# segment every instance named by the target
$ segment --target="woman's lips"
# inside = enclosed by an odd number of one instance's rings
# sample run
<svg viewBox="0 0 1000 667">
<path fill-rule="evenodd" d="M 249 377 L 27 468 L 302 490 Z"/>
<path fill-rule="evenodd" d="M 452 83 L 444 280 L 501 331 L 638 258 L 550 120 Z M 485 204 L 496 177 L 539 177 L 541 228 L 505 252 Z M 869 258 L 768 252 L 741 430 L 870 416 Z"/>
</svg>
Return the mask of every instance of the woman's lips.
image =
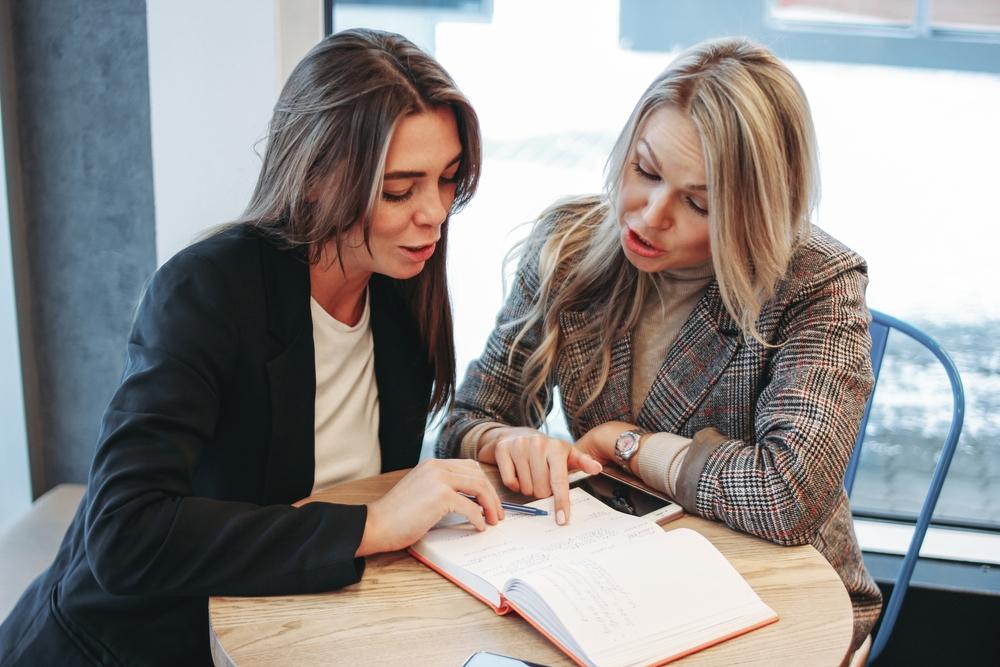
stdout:
<svg viewBox="0 0 1000 667">
<path fill-rule="evenodd" d="M 644 239 L 630 228 L 626 227 L 625 242 L 626 248 L 633 253 L 642 257 L 651 258 L 664 254 L 664 251 L 653 245 Z"/>
<path fill-rule="evenodd" d="M 426 244 L 428 245 L 416 246 L 400 246 L 401 250 L 406 257 L 412 261 L 417 262 L 423 262 L 428 260 L 433 254 L 436 248 L 436 243 Z"/>
</svg>

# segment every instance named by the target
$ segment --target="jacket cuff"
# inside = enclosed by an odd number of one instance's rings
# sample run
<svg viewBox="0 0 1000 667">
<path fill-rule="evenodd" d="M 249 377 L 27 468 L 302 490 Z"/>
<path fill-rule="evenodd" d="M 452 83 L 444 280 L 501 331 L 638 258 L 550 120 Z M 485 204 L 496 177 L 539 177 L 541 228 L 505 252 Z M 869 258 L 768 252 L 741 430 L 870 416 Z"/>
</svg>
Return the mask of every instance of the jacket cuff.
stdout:
<svg viewBox="0 0 1000 667">
<path fill-rule="evenodd" d="M 669 494 L 673 493 L 670 476 L 669 475 L 671 464 L 674 460 L 691 442 L 689 438 L 667 432 L 651 433 L 636 455 L 639 475 L 643 482 L 656 490 Z"/>
<path fill-rule="evenodd" d="M 484 420 L 476 423 L 464 433 L 460 444 L 459 453 L 460 458 L 464 458 L 478 460 L 479 442 L 483 434 L 495 428 L 504 427 L 505 424 L 493 421 Z"/>
<path fill-rule="evenodd" d="M 690 513 L 696 514 L 698 484 L 703 470 L 708 459 L 715 450 L 730 439 L 713 427 L 709 427 L 696 432 L 683 462 L 677 479 L 675 499 Z"/>
</svg>

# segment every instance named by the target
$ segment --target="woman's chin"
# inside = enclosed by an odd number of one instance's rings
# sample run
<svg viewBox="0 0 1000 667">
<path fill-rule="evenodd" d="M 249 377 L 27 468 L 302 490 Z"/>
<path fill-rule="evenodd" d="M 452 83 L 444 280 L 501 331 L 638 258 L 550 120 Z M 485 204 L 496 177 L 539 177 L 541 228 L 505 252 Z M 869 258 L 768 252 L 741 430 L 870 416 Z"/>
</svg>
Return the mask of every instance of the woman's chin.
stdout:
<svg viewBox="0 0 1000 667">
<path fill-rule="evenodd" d="M 420 262 L 418 263 L 408 263 L 404 266 L 394 266 L 384 272 L 379 272 L 388 277 L 398 280 L 408 280 L 414 278 L 420 274 L 426 265 L 426 262 Z"/>
<path fill-rule="evenodd" d="M 627 247 L 623 246 L 623 252 L 626 258 L 633 267 L 642 272 L 651 273 L 655 273 L 667 268 L 663 266 L 663 258 L 650 258 L 639 255 L 630 251 Z"/>
</svg>

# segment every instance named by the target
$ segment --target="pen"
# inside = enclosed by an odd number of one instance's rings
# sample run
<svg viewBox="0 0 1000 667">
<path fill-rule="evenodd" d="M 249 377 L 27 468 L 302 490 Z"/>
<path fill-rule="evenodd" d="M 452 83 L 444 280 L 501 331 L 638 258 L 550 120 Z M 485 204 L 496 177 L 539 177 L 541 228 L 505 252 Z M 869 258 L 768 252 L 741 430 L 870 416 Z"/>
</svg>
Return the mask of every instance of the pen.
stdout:
<svg viewBox="0 0 1000 667">
<path fill-rule="evenodd" d="M 501 506 L 506 510 L 512 512 L 530 515 L 541 516 L 548 516 L 549 513 L 545 510 L 505 501 L 501 501 Z M 475 497 L 469 494 L 460 492 L 461 495 L 471 500 L 475 501 Z"/>
</svg>

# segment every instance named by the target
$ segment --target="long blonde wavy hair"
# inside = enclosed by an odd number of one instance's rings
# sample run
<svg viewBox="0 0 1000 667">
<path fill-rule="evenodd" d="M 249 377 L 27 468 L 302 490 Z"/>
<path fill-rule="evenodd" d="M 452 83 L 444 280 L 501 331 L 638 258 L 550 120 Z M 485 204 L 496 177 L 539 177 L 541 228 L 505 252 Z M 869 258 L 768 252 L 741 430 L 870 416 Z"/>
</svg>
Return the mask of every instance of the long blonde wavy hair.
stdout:
<svg viewBox="0 0 1000 667">
<path fill-rule="evenodd" d="M 599 352 L 582 368 L 581 396 L 571 397 L 579 407 L 570 417 L 575 423 L 582 412 L 600 396 L 609 375 L 612 344 L 636 325 L 647 293 L 653 288 L 653 277 L 637 270 L 623 254 L 615 201 L 638 134 L 651 114 L 668 104 L 688 115 L 701 137 L 707 177 L 711 256 L 724 306 L 745 336 L 768 346 L 755 325 L 764 303 L 773 295 L 799 242 L 808 234 L 809 219 L 819 197 L 819 177 L 813 125 L 805 94 L 791 72 L 767 49 L 742 37 L 706 41 L 683 51 L 645 91 L 618 138 L 607 163 L 604 196 L 577 197 L 558 202 L 543 212 L 529 237 L 512 252 L 512 257 L 531 258 L 537 251 L 539 287 L 526 313 L 509 325 L 519 328 L 509 361 L 517 354 L 528 354 L 522 367 L 522 411 L 526 423 L 541 424 L 552 397 L 549 382 L 558 361 L 559 350 L 582 340 L 597 340 Z M 592 316 L 571 340 L 560 340 L 559 313 L 586 309 Z M 519 352 L 519 343 L 537 326 L 540 330 L 536 348 Z"/>
</svg>

